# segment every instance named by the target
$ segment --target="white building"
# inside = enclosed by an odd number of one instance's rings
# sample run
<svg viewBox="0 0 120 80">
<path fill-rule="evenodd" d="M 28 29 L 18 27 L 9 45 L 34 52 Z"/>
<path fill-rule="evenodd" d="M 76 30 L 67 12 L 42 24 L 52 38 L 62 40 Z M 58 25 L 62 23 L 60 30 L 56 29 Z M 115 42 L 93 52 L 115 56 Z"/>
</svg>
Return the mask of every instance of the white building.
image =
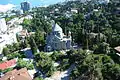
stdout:
<svg viewBox="0 0 120 80">
<path fill-rule="evenodd" d="M 10 27 L 14 24 L 16 24 L 14 23 L 20 19 L 18 18 L 13 18 L 13 19 L 7 22 L 8 27 Z"/>
<path fill-rule="evenodd" d="M 25 19 L 29 19 L 29 20 L 34 18 L 30 15 L 28 15 L 23 18 Z"/>
<path fill-rule="evenodd" d="M 0 26 L 2 33 L 1 31 L 0 35 L 0 54 L 1 54 L 4 47 L 8 44 L 10 44 L 10 45 L 14 43 L 18 43 L 17 42 L 16 34 L 21 31 L 22 31 L 23 27 L 22 29 L 22 26 L 18 25 L 14 25 L 13 27 L 10 27 L 7 29 L 5 24 L 1 25 Z M 4 20 L 3 23 L 6 23 Z M 13 24 L 12 22 L 10 25 Z M 5 29 L 2 29 L 3 28 L 5 27 Z M 2 21 L 1 20 L 1 22 L 2 22 Z"/>
<path fill-rule="evenodd" d="M 106 4 L 110 2 L 110 0 L 99 0 L 99 3 L 106 3 Z"/>
<path fill-rule="evenodd" d="M 6 34 L 4 34 L 0 35 L 0 53 L 1 53 L 4 47 L 8 44 L 16 43 L 17 42 L 16 35 L 13 33 L 8 34 L 10 33 Z"/>
<path fill-rule="evenodd" d="M 1 19 L 0 20 L 0 33 L 5 33 L 3 32 L 7 31 L 7 27 L 6 22 L 4 18 L 3 18 Z"/>
<path fill-rule="evenodd" d="M 52 33 L 51 31 L 50 35 L 47 36 L 46 41 L 46 45 L 45 50 L 47 51 L 60 50 L 64 50 L 72 48 L 71 47 L 71 32 L 69 32 L 68 36 L 64 35 L 62 28 L 57 24 L 54 23 L 52 29 Z"/>
<path fill-rule="evenodd" d="M 71 9 L 71 12 L 74 13 L 78 13 L 78 10 L 76 9 Z"/>
<path fill-rule="evenodd" d="M 111 1 L 109 0 L 90 0 L 94 3 L 99 4 L 107 4 Z"/>
</svg>

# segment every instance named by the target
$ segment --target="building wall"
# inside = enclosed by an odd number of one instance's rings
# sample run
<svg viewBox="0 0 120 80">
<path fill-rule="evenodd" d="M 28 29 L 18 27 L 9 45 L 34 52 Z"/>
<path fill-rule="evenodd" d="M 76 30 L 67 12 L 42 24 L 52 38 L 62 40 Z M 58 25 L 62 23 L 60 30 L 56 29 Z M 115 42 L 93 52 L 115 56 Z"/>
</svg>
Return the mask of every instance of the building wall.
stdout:
<svg viewBox="0 0 120 80">
<path fill-rule="evenodd" d="M 12 33 L 8 34 L 6 34 L 0 35 L 1 39 L 0 40 L 0 55 L 2 52 L 2 50 L 7 44 L 10 45 L 14 43 L 18 43 L 17 42 L 16 34 Z"/>
<path fill-rule="evenodd" d="M 1 19 L 0 20 L 0 33 L 3 32 L 4 32 L 8 29 L 7 28 L 6 22 L 4 18 L 3 18 Z"/>
<path fill-rule="evenodd" d="M 28 2 L 22 2 L 21 4 L 21 8 L 23 11 L 24 12 L 30 10 L 30 3 Z"/>
<path fill-rule="evenodd" d="M 49 48 L 51 48 L 51 50 L 64 50 L 72 48 L 71 47 L 71 35 L 65 36 L 63 32 L 61 27 L 57 24 L 54 24 L 52 29 L 52 33 L 51 31 L 50 35 L 48 35 L 46 39 L 46 45 L 47 43 L 46 48 L 45 52 L 46 51 L 49 51 L 48 47 Z"/>
</svg>

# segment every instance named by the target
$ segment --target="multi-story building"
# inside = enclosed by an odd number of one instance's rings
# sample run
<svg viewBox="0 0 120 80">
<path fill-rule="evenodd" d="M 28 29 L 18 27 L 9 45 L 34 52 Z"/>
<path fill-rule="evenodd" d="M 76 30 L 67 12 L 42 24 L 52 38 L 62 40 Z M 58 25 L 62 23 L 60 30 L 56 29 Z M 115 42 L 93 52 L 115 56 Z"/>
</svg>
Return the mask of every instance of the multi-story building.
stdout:
<svg viewBox="0 0 120 80">
<path fill-rule="evenodd" d="M 0 21 L 0 33 L 5 33 L 3 32 L 7 31 L 7 27 L 6 22 L 4 18 L 1 18 Z"/>
<path fill-rule="evenodd" d="M 21 31 L 23 30 L 21 29 L 23 29 L 21 25 L 14 24 L 16 23 L 16 19 L 15 22 L 13 19 L 9 25 L 6 25 L 6 23 L 5 19 L 0 19 L 0 54 L 1 54 L 4 47 L 9 44 L 10 45 L 14 43 L 18 43 L 17 42 L 16 34 Z"/>
<path fill-rule="evenodd" d="M 21 9 L 23 10 L 24 14 L 25 12 L 30 10 L 30 3 L 25 1 L 26 2 L 22 2 L 21 5 Z"/>
</svg>

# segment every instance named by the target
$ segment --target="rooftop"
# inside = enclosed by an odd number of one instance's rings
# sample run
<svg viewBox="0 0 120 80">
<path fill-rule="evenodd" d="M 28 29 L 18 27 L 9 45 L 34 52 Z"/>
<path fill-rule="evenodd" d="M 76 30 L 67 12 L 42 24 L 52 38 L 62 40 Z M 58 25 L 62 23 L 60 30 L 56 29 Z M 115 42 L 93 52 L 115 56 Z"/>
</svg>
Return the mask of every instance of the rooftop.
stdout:
<svg viewBox="0 0 120 80">
<path fill-rule="evenodd" d="M 120 46 L 116 47 L 114 49 L 119 52 L 120 52 Z"/>
<path fill-rule="evenodd" d="M 62 32 L 62 28 L 56 23 L 57 24 L 53 24 L 53 29 L 51 30 L 55 31 L 59 31 Z"/>
<path fill-rule="evenodd" d="M 0 64 L 0 69 L 3 70 L 11 67 L 15 65 L 16 63 L 16 59 L 14 59 L 1 63 Z"/>
<path fill-rule="evenodd" d="M 15 68 L 15 70 L 8 72 L 2 77 L 1 76 L 0 80 L 32 80 L 32 79 L 29 74 L 26 68 L 21 68 L 23 69 L 17 70 Z"/>
</svg>

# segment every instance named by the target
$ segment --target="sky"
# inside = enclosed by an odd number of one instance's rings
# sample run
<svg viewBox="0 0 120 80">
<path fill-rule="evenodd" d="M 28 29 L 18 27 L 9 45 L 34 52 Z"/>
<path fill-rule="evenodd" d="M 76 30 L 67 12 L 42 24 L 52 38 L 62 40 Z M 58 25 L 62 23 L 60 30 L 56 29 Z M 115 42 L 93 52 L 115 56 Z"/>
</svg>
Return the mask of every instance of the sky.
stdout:
<svg viewBox="0 0 120 80">
<path fill-rule="evenodd" d="M 0 0 L 0 12 L 5 12 L 10 9 L 17 6 L 18 7 L 20 7 L 20 3 L 24 1 L 26 1 L 30 2 L 32 7 L 39 6 L 47 6 L 51 4 L 55 4 L 56 3 L 66 1 L 64 0 Z"/>
</svg>

